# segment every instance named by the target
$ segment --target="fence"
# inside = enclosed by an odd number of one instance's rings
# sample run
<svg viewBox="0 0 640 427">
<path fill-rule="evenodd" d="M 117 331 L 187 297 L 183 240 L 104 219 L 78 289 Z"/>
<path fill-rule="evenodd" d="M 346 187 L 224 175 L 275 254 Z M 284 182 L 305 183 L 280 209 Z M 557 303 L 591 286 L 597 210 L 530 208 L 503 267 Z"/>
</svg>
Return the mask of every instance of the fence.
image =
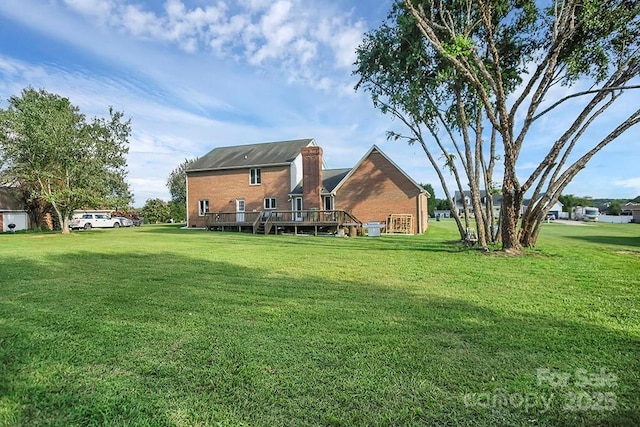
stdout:
<svg viewBox="0 0 640 427">
<path fill-rule="evenodd" d="M 622 224 L 629 223 L 632 221 L 633 217 L 630 215 L 622 215 L 618 216 L 612 215 L 605 215 L 601 214 L 597 217 L 599 222 L 608 223 L 618 223 Z"/>
</svg>

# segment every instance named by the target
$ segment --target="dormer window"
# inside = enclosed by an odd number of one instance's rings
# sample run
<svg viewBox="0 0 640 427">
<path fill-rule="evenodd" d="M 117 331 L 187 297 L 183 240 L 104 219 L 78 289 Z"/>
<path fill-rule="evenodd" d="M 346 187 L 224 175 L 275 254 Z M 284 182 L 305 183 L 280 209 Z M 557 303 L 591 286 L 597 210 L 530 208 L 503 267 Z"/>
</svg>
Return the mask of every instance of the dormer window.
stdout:
<svg viewBox="0 0 640 427">
<path fill-rule="evenodd" d="M 251 168 L 250 171 L 250 185 L 260 185 L 261 183 L 261 169 L 259 168 Z"/>
</svg>

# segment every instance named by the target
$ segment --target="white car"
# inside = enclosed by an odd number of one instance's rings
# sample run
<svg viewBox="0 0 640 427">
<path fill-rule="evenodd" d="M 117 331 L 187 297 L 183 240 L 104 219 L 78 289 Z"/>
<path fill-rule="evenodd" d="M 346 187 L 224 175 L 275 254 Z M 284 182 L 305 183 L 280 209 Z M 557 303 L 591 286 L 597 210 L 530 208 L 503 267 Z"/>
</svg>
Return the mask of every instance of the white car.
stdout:
<svg viewBox="0 0 640 427">
<path fill-rule="evenodd" d="M 118 218 L 112 218 L 105 214 L 101 214 L 85 213 L 81 217 L 72 219 L 69 224 L 70 229 L 83 229 L 88 230 L 92 228 L 119 228 L 121 224 Z"/>
</svg>

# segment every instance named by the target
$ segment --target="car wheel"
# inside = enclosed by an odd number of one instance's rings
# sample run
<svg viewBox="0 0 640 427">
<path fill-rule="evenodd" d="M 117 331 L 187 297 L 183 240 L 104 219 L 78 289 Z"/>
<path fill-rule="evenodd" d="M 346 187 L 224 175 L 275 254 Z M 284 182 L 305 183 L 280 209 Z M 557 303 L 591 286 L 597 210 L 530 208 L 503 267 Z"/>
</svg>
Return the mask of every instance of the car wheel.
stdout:
<svg viewBox="0 0 640 427">
<path fill-rule="evenodd" d="M 92 227 L 91 223 L 87 223 L 84 225 L 84 229 L 86 230 L 90 230 Z"/>
<path fill-rule="evenodd" d="M 119 222 L 115 222 L 117 223 L 114 223 L 113 227 L 115 228 L 119 228 L 120 227 L 120 223 Z"/>
</svg>

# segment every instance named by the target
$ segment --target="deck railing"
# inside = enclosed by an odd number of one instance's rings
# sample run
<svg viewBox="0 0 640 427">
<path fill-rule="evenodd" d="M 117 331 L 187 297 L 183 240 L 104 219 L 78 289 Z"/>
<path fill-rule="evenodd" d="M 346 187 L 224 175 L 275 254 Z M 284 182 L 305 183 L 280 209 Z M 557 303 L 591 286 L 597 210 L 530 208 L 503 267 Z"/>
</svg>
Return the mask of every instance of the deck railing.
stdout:
<svg viewBox="0 0 640 427">
<path fill-rule="evenodd" d="M 234 225 L 252 225 L 260 219 L 261 212 L 210 212 L 206 214 L 206 226 L 211 227 L 221 225 L 221 226 Z"/>
<path fill-rule="evenodd" d="M 306 223 L 310 224 L 323 223 L 341 223 L 344 216 L 344 211 L 326 211 L 314 210 L 286 211 L 278 210 L 276 211 L 268 211 L 264 213 L 274 224 L 281 223 Z"/>
<path fill-rule="evenodd" d="M 206 214 L 206 227 L 211 229 L 215 227 L 225 227 L 230 226 L 247 227 L 252 226 L 255 231 L 260 224 L 264 225 L 265 233 L 269 232 L 273 226 L 353 226 L 360 227 L 362 224 L 359 220 L 349 213 L 341 210 L 301 210 L 297 211 L 289 210 L 275 210 L 271 211 L 235 212 L 211 212 Z"/>
</svg>

